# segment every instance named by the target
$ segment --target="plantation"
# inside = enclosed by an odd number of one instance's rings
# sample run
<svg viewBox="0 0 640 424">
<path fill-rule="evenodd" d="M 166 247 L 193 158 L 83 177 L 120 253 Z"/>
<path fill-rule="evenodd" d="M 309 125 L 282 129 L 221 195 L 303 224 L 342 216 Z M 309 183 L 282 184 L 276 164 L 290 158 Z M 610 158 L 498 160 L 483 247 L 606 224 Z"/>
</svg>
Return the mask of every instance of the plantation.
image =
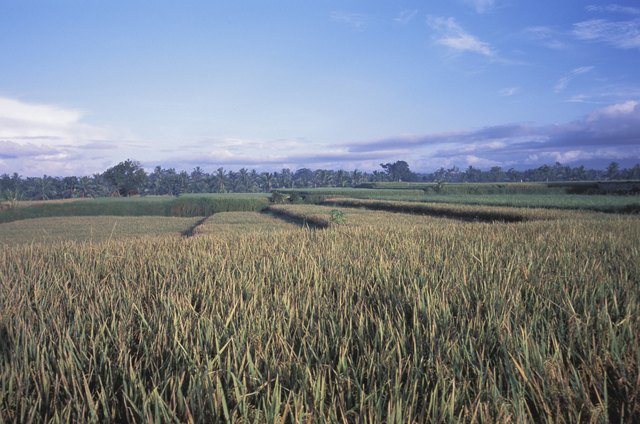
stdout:
<svg viewBox="0 0 640 424">
<path fill-rule="evenodd" d="M 38 218 L 7 223 L 0 225 L 0 247 L 22 244 L 41 243 L 51 243 L 60 241 L 99 242 L 124 238 L 131 238 L 151 236 L 173 236 L 178 237 L 185 233 L 198 222 L 198 218 L 152 217 L 93 216 L 83 217 L 67 217 Z"/>
<path fill-rule="evenodd" d="M 178 197 L 168 196 L 125 197 L 86 199 L 79 199 L 64 201 L 40 202 L 28 202 L 22 207 L 19 201 L 17 207 L 0 210 L 0 223 L 25 219 L 58 216 L 101 216 L 105 215 L 122 216 L 168 216 L 189 217 L 204 216 L 219 212 L 232 211 L 258 211 L 264 209 L 268 204 L 268 196 L 264 194 L 200 194 L 196 195 L 186 195 Z"/>
<path fill-rule="evenodd" d="M 461 422 L 637 422 L 640 418 L 640 220 L 637 216 L 584 211 L 396 201 L 344 197 L 325 197 L 320 204 L 268 204 L 266 195 L 214 195 L 187 203 L 188 196 L 71 202 L 63 205 L 101 203 L 107 212 L 133 203 L 168 214 L 204 214 L 192 217 L 142 216 L 96 216 L 36 218 L 0 224 L 0 345 L 0 422 L 59 421 L 96 422 Z M 50 204 L 37 204 L 15 209 L 59 212 Z"/>
</svg>

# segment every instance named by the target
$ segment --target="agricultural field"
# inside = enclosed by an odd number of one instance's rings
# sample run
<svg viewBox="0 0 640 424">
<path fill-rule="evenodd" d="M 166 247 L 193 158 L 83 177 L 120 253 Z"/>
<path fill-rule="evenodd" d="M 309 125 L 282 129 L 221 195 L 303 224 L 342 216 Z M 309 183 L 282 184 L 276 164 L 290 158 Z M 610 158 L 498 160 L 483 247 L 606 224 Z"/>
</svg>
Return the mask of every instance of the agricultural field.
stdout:
<svg viewBox="0 0 640 424">
<path fill-rule="evenodd" d="M 203 217 L 103 216 L 37 218 L 0 224 L 0 336 L 0 422 L 59 421 L 94 422 L 563 422 L 638 422 L 640 416 L 640 216 L 582 211 L 339 198 L 325 199 L 327 204 L 265 204 L 263 200 L 232 203 L 243 210 L 222 213 L 223 206 L 181 204 L 180 214 L 207 207 L 218 212 Z M 51 243 L 53 228 L 64 243 Z M 512 223 L 505 216 L 523 218 Z"/>
<path fill-rule="evenodd" d="M 248 234 L 277 232 L 292 231 L 299 231 L 300 227 L 296 225 L 268 214 L 255 212 L 223 212 L 212 215 L 196 228 L 195 235 L 202 236 L 210 235 L 221 236 L 240 236 Z"/>
<path fill-rule="evenodd" d="M 523 208 L 573 209 L 580 210 L 589 210 L 607 212 L 640 213 L 640 197 L 636 195 L 589 195 L 567 194 L 560 195 L 544 194 L 512 194 L 508 195 L 494 194 L 481 195 L 467 194 L 454 194 L 432 195 L 423 194 L 419 196 L 407 195 L 384 195 L 376 196 L 377 199 L 389 200 L 414 201 L 429 203 L 449 203 L 473 205 L 500 206 Z"/>
<path fill-rule="evenodd" d="M 94 216 L 80 217 L 74 216 L 72 217 L 55 217 L 24 220 L 0 224 L 0 247 L 12 246 L 21 244 L 42 243 L 53 243 L 62 241 L 93 242 L 99 242 L 124 238 L 130 238 L 154 236 L 180 236 L 196 224 L 199 218 L 155 217 Z"/>
<path fill-rule="evenodd" d="M 314 228 L 314 223 L 320 227 L 327 227 L 331 226 L 340 227 L 403 227 L 408 229 L 415 226 L 432 225 L 433 222 L 444 218 L 433 218 L 412 214 L 401 214 L 390 212 L 357 208 L 317 205 L 297 204 L 295 205 L 277 205 L 269 207 L 269 211 L 276 213 L 286 219 L 298 220 L 304 224 L 305 222 L 310 223 L 310 227 Z"/>
<path fill-rule="evenodd" d="M 156 196 L 80 199 L 45 202 L 17 202 L 15 207 L 0 210 L 0 223 L 27 219 L 60 216 L 64 217 L 73 216 L 102 216 L 106 215 L 121 216 L 167 216 L 188 217 L 207 216 L 214 213 L 229 211 L 258 211 L 268 207 L 268 195 L 260 193 L 230 194 L 188 194 L 177 197 L 171 196 Z"/>
<path fill-rule="evenodd" d="M 521 208 L 533 208 L 587 210 L 615 213 L 640 213 L 640 197 L 636 194 L 567 194 L 564 188 L 552 187 L 537 183 L 501 185 L 493 184 L 465 184 L 449 185 L 435 193 L 436 184 L 412 183 L 404 183 L 404 189 L 401 183 L 381 185 L 388 188 L 343 188 L 291 190 L 279 190 L 295 202 L 299 200 L 306 203 L 317 203 L 330 198 L 344 198 L 428 203 L 440 203 Z"/>
</svg>

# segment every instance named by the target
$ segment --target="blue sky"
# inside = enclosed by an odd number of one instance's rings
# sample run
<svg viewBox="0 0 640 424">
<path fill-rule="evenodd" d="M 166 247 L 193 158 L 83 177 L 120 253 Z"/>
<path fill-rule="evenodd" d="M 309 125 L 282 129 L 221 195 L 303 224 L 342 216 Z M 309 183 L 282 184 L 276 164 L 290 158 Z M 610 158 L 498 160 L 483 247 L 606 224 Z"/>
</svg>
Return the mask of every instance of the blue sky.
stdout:
<svg viewBox="0 0 640 424">
<path fill-rule="evenodd" d="M 0 0 L 0 173 L 17 172 L 24 176 L 57 175 L 84 175 L 100 172 L 126 158 L 138 159 L 147 169 L 159 165 L 191 171 L 196 165 L 210 171 L 220 166 L 230 169 L 331 168 L 374 170 L 383 162 L 406 160 L 415 171 L 432 171 L 442 166 L 526 168 L 555 163 L 604 167 L 613 160 L 627 166 L 640 162 L 640 2 L 473 0 L 434 1 L 326 0 L 192 1 Z"/>
</svg>

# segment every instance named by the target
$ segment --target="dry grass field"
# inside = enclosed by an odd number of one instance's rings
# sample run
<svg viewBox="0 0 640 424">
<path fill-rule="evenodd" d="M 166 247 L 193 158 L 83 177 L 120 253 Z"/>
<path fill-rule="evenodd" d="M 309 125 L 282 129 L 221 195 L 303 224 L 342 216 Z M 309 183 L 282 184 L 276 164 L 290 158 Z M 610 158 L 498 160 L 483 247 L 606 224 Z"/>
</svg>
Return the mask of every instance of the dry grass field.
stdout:
<svg viewBox="0 0 640 424">
<path fill-rule="evenodd" d="M 274 217 L 268 214 L 255 212 L 222 212 L 210 216 L 200 225 L 196 228 L 195 235 L 202 235 L 235 236 L 235 237 L 257 233 L 292 231 L 297 231 L 301 228 L 296 225 Z"/>
<path fill-rule="evenodd" d="M 153 422 L 585 422 L 637 422 L 640 417 L 640 219 L 613 215 L 511 223 L 478 223 L 344 207 L 345 223 L 322 230 L 305 230 L 264 214 L 215 214 L 189 237 L 111 238 L 110 242 L 18 245 L 0 250 L 0 421 Z M 326 216 L 334 208 L 290 205 L 298 213 Z M 151 231 L 175 221 L 159 221 L 146 227 Z M 129 231 L 143 231 L 141 222 L 133 221 Z"/>
<path fill-rule="evenodd" d="M 123 238 L 137 238 L 147 236 L 179 236 L 195 224 L 200 218 L 158 217 L 95 216 L 82 216 L 80 217 L 60 217 L 38 218 L 4 223 L 0 224 L 0 246 L 12 246 L 21 244 L 40 243 L 50 243 L 62 241 L 85 241 L 98 242 Z"/>
</svg>

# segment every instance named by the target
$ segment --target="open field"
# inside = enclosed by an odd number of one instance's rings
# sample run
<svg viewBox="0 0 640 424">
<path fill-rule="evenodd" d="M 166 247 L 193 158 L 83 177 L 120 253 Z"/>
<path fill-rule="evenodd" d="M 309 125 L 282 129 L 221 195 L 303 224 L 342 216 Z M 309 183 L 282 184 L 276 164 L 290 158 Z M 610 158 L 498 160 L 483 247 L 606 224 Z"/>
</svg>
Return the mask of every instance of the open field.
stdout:
<svg viewBox="0 0 640 424">
<path fill-rule="evenodd" d="M 172 216 L 187 217 L 206 216 L 214 213 L 228 211 L 258 211 L 264 209 L 268 204 L 268 195 L 257 193 L 245 194 L 201 194 L 185 195 L 177 197 L 169 196 L 155 196 L 87 199 L 66 201 L 40 202 L 26 202 L 28 206 L 20 206 L 0 211 L 0 223 L 27 219 L 60 216 L 98 216 L 103 215 L 126 216 Z"/>
<path fill-rule="evenodd" d="M 402 190 L 413 190 L 420 189 L 429 194 L 437 193 L 444 194 L 456 194 L 460 195 L 467 194 L 476 195 L 499 194 L 505 195 L 518 194 L 586 194 L 590 195 L 597 194 L 640 194 L 640 181 L 634 180 L 611 180 L 609 181 L 574 181 L 542 182 L 472 182 L 452 183 L 420 182 L 377 182 L 360 184 L 358 188 Z"/>
<path fill-rule="evenodd" d="M 391 212 L 371 210 L 360 208 L 355 208 L 317 205 L 298 204 L 294 205 L 274 205 L 269 208 L 270 211 L 279 211 L 285 220 L 288 217 L 297 217 L 303 221 L 310 222 L 312 227 L 314 223 L 319 224 L 320 227 L 336 226 L 343 227 L 364 227 L 393 228 L 400 227 L 408 229 L 416 226 L 427 225 L 433 225 L 433 223 L 444 219 L 413 214 L 400 214 Z M 333 211 L 340 211 L 343 215 L 343 223 L 332 223 L 331 217 Z M 444 224 L 448 223 L 446 219 L 442 223 Z"/>
<path fill-rule="evenodd" d="M 149 421 L 174 422 L 411 422 L 640 421 L 640 217 L 584 211 L 342 198 L 324 199 L 330 204 L 273 204 L 263 211 L 267 196 L 233 196 L 213 195 L 206 201 L 202 197 L 148 198 L 100 200 L 103 212 L 134 207 L 134 214 L 177 200 L 175 213 L 189 214 L 206 208 L 208 219 L 155 216 L 96 216 L 36 218 L 0 224 L 0 394 L 0 422 L 58 421 L 95 422 Z M 20 207 L 48 211 L 49 204 Z M 226 206 L 250 211 L 221 212 Z M 316 231 L 304 227 L 304 222 L 315 223 Z"/>
<path fill-rule="evenodd" d="M 99 242 L 110 239 L 131 238 L 150 236 L 179 236 L 195 225 L 199 218 L 155 217 L 140 217 L 102 216 L 76 217 L 62 217 L 40 218 L 12 222 L 0 224 L 0 247 L 34 243 L 50 243 L 62 241 L 86 241 Z"/>
<path fill-rule="evenodd" d="M 487 224 L 425 218 L 422 226 L 370 227 L 339 227 L 322 231 L 291 231 L 238 235 L 232 244 L 214 236 L 114 241 L 102 244 L 67 244 L 63 250 L 41 245 L 8 248 L 0 252 L 0 412 L 4 421 L 50 420 L 101 421 L 222 421 L 243 420 L 263 422 L 442 421 L 637 421 L 640 416 L 640 339 L 640 225 L 636 217 L 602 219 L 561 220 L 506 224 Z"/>
<path fill-rule="evenodd" d="M 349 208 L 363 208 L 377 210 L 450 218 L 470 221 L 495 222 L 515 222 L 576 217 L 595 216 L 595 212 L 583 211 L 569 211 L 538 208 L 534 209 L 490 206 L 441 203 L 430 203 L 365 199 L 331 198 L 322 201 L 323 205 L 348 207 Z"/>
<path fill-rule="evenodd" d="M 500 206 L 528 208 L 573 209 L 620 213 L 640 213 L 640 196 L 636 195 L 631 196 L 609 195 L 581 195 L 565 194 L 561 195 L 539 194 L 534 195 L 528 194 L 519 194 L 505 195 L 495 194 L 481 195 L 465 194 L 461 195 L 453 194 L 436 195 L 415 196 L 409 195 L 397 195 L 377 196 L 376 199 L 388 200 L 411 201 L 431 203 L 451 203 L 473 205 Z"/>
<path fill-rule="evenodd" d="M 387 185 L 390 188 L 328 188 L 279 190 L 293 202 L 318 203 L 330 198 L 340 197 L 344 198 L 433 203 L 443 203 L 524 208 L 568 209 L 577 210 L 589 210 L 613 213 L 640 213 L 640 197 L 636 194 L 621 195 L 617 194 L 567 194 L 564 188 L 550 187 L 540 183 L 520 183 L 502 184 L 451 184 L 442 188 L 440 194 L 433 191 L 437 185 L 429 183 L 396 183 Z"/>
<path fill-rule="evenodd" d="M 195 235 L 240 236 L 249 234 L 273 232 L 294 231 L 300 230 L 299 226 L 293 224 L 264 213 L 252 212 L 224 212 L 212 215 L 200 225 L 196 229 Z"/>
</svg>

